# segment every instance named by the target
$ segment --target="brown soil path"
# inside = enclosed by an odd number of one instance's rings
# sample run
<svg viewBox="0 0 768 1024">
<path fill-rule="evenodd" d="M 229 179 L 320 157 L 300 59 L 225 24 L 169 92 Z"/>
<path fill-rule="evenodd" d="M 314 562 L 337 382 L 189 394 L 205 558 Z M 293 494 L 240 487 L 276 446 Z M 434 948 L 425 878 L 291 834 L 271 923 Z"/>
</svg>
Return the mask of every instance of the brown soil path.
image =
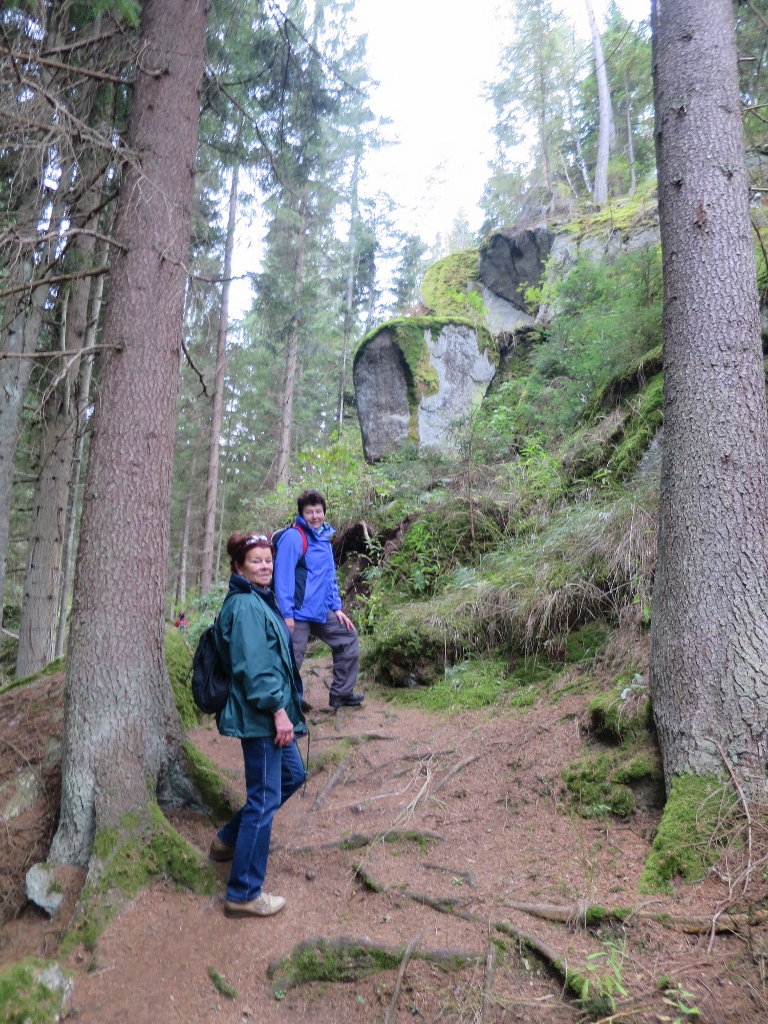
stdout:
<svg viewBox="0 0 768 1024">
<path fill-rule="evenodd" d="M 276 817 L 266 888 L 287 897 L 287 909 L 275 918 L 254 921 L 225 919 L 219 896 L 202 899 L 161 883 L 142 893 L 102 934 L 94 958 L 80 950 L 67 964 L 78 972 L 69 1014 L 81 1024 L 151 1024 L 306 1020 L 322 1024 L 382 1021 L 394 987 L 394 971 L 349 983 L 315 982 L 290 991 L 279 1001 L 269 992 L 268 963 L 308 937 L 349 935 L 401 946 L 419 934 L 421 948 L 449 947 L 482 954 L 479 966 L 449 974 L 421 961 L 411 961 L 393 1021 L 571 1021 L 582 1016 L 541 963 L 507 938 L 483 1016 L 484 961 L 489 939 L 488 925 L 463 921 L 402 897 L 403 888 L 450 900 L 484 920 L 504 919 L 539 936 L 582 969 L 589 954 L 606 950 L 606 940 L 623 941 L 623 929 L 577 930 L 531 918 L 504 905 L 508 901 L 636 906 L 645 901 L 635 891 L 659 814 L 641 811 L 626 822 L 585 821 L 559 809 L 561 769 L 583 751 L 578 722 L 587 702 L 583 696 L 567 696 L 520 713 L 500 710 L 444 715 L 429 714 L 369 695 L 363 708 L 332 715 L 326 712 L 329 659 L 313 658 L 306 667 L 307 696 L 317 709 L 311 713 L 313 758 L 347 736 L 378 735 L 339 751 L 346 768 L 320 808 L 312 805 L 338 767 L 332 762 L 310 780 L 305 799 L 297 794 Z M 699 1020 L 721 1023 L 766 1021 L 758 955 L 750 956 L 741 938 L 720 936 L 709 954 L 706 939 L 643 923 L 626 930 L 626 957 L 621 963 L 622 982 L 631 993 L 644 995 L 635 1021 L 675 1020 L 682 1013 L 663 1001 L 657 979 L 672 972 L 700 1011 Z M 713 877 L 696 887 L 681 886 L 674 897 L 650 901 L 652 907 L 678 913 L 705 913 L 724 897 L 724 886 Z M 320 849 L 321 845 L 357 833 L 371 835 L 395 828 L 434 832 L 445 838 L 421 847 L 415 842 L 379 843 L 366 850 Z M 240 745 L 203 726 L 191 738 L 243 788 Z M 172 820 L 202 850 L 214 833 L 207 820 L 181 813 Z M 239 991 L 235 1001 L 219 996 L 207 974 L 210 965 Z M 389 892 L 372 893 L 355 878 L 354 867 L 359 861 Z"/>
</svg>

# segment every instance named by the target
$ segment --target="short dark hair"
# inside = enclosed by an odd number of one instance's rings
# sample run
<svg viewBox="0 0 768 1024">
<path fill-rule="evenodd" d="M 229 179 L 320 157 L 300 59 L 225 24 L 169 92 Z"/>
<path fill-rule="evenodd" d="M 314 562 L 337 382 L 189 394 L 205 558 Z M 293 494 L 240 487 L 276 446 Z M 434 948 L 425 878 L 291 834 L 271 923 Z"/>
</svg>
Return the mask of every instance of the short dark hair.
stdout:
<svg viewBox="0 0 768 1024">
<path fill-rule="evenodd" d="M 326 501 L 323 495 L 317 490 L 313 489 L 309 489 L 302 492 L 297 499 L 298 514 L 302 515 L 305 507 L 309 505 L 321 505 L 325 514 L 326 508 Z"/>
<path fill-rule="evenodd" d="M 235 532 L 227 539 L 227 552 L 230 557 L 230 568 L 233 573 L 237 572 L 237 565 L 243 565 L 248 550 L 256 547 L 273 548 L 269 538 L 254 531 L 244 532 Z"/>
</svg>

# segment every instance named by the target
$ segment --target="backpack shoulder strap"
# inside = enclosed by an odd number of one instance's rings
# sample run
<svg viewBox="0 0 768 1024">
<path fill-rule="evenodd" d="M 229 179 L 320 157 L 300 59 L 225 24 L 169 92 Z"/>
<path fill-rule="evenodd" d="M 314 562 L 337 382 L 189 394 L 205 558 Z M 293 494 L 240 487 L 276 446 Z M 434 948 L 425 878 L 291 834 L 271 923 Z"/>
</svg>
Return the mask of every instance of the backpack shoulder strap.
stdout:
<svg viewBox="0 0 768 1024">
<path fill-rule="evenodd" d="M 302 527 L 295 523 L 294 522 L 293 527 L 300 533 L 302 540 L 302 554 L 301 558 L 305 556 L 308 548 L 308 540 L 305 532 Z"/>
</svg>

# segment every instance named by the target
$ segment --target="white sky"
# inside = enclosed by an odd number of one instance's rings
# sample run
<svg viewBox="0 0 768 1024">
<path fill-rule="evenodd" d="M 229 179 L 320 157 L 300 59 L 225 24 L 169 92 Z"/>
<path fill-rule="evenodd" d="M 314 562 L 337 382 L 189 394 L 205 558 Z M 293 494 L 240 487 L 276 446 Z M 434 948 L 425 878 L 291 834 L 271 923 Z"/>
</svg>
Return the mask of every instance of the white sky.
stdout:
<svg viewBox="0 0 768 1024">
<path fill-rule="evenodd" d="M 357 31 L 368 35 L 368 64 L 372 79 L 380 83 L 370 96 L 373 113 L 393 121 L 385 132 L 396 143 L 366 157 L 366 193 L 386 192 L 397 202 L 396 223 L 403 229 L 419 234 L 430 245 L 439 231 L 444 239 L 458 212 L 463 209 L 473 231 L 479 229 L 483 218 L 478 205 L 494 152 L 492 105 L 483 98 L 483 83 L 494 78 L 501 50 L 508 40 L 510 1 L 488 0 L 357 0 L 354 16 Z M 235 259 L 235 274 L 258 269 L 263 247 L 264 226 L 256 215 L 249 225 L 241 225 Z M 584 39 L 590 38 L 584 0 L 559 0 L 559 5 Z M 240 316 L 250 307 L 250 285 L 246 282 L 233 282 L 231 302 L 233 315 Z M 627 19 L 637 21 L 649 17 L 650 0 L 619 0 L 619 6 Z M 599 25 L 608 0 L 592 0 Z"/>
</svg>

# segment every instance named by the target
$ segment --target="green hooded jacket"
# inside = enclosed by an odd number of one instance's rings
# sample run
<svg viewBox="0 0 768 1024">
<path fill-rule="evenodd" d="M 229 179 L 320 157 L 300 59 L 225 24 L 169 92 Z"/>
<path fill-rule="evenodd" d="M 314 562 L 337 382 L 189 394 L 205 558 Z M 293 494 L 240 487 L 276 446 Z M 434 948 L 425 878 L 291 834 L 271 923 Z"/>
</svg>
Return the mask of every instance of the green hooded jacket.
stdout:
<svg viewBox="0 0 768 1024">
<path fill-rule="evenodd" d="M 274 737 L 276 732 L 273 716 L 281 708 L 285 710 L 297 735 L 306 733 L 306 722 L 301 710 L 300 682 L 292 655 L 290 633 L 278 613 L 271 593 L 252 586 L 243 578 L 234 573 L 230 580 L 230 588 L 216 623 L 215 638 L 219 656 L 231 675 L 231 688 L 227 704 L 216 717 L 220 734 L 241 738 L 257 738 Z"/>
</svg>

